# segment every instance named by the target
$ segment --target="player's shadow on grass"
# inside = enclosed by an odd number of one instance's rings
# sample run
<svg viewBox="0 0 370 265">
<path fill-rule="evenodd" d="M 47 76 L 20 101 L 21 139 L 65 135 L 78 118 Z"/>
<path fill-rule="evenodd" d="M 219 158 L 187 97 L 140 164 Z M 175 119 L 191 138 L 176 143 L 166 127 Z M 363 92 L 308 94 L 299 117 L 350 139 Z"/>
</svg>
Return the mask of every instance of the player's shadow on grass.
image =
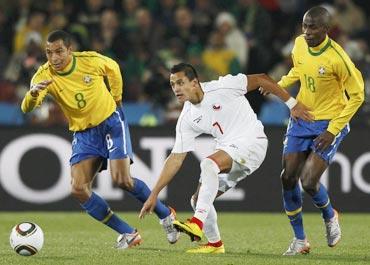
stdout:
<svg viewBox="0 0 370 265">
<path fill-rule="evenodd" d="M 363 256 L 361 257 L 353 255 L 353 256 L 347 254 L 339 255 L 335 255 L 319 254 L 311 253 L 306 255 L 288 256 L 284 256 L 281 254 L 259 253 L 254 253 L 250 251 L 242 252 L 237 252 L 229 251 L 225 253 L 225 255 L 239 257 L 242 255 L 247 256 L 251 256 L 263 259 L 267 258 L 276 259 L 276 258 L 283 259 L 312 260 L 311 259 L 326 261 L 324 260 L 333 261 L 348 262 L 349 265 L 351 261 L 352 262 L 369 262 L 370 264 L 370 256 Z"/>
<path fill-rule="evenodd" d="M 82 255 L 76 255 L 70 256 L 72 255 L 65 256 L 59 255 L 61 256 L 55 255 L 49 256 L 49 255 L 47 256 L 38 256 L 37 259 L 45 261 L 47 260 L 51 260 L 56 261 L 57 259 L 58 263 L 60 261 L 62 261 L 76 260 L 81 259 L 86 257 Z"/>
<path fill-rule="evenodd" d="M 174 252 L 185 253 L 185 248 L 184 250 L 180 249 L 164 248 L 147 247 L 138 247 L 137 250 L 149 251 L 160 252 L 165 252 L 172 253 Z"/>
</svg>

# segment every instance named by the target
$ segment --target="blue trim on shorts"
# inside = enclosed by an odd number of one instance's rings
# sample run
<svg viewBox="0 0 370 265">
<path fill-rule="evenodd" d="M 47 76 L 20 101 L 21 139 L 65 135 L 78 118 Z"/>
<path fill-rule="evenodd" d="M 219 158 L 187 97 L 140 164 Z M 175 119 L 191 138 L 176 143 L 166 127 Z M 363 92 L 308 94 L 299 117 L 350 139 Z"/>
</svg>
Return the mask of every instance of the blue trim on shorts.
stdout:
<svg viewBox="0 0 370 265">
<path fill-rule="evenodd" d="M 114 159 L 123 159 L 129 156 L 132 162 L 133 156 L 129 130 L 128 125 L 122 110 L 122 107 L 118 107 L 108 118 L 98 125 L 98 126 L 81 131 L 75 132 L 73 136 L 72 147 L 72 154 L 70 160 L 70 164 L 71 166 L 83 160 L 94 157 L 101 157 L 103 164 L 102 170 L 107 169 L 107 159 L 113 160 Z"/>
<path fill-rule="evenodd" d="M 334 156 L 340 144 L 346 135 L 350 132 L 350 128 L 348 123 L 336 136 L 333 142 L 326 150 L 322 151 L 318 151 L 315 147 L 314 143 L 314 139 L 322 133 L 327 129 L 329 124 L 329 120 L 322 120 L 311 122 L 307 122 L 299 119 L 295 121 L 290 118 L 285 137 L 284 142 L 283 154 L 302 152 L 311 150 L 320 156 L 324 160 L 329 164 L 331 163 Z"/>
</svg>

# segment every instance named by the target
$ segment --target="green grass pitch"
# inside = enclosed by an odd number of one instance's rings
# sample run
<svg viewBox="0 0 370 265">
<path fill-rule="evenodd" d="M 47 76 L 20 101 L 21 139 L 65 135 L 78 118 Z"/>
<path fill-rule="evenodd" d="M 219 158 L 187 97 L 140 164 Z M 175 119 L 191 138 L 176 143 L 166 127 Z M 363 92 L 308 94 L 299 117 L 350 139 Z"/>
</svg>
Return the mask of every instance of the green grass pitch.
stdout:
<svg viewBox="0 0 370 265">
<path fill-rule="evenodd" d="M 215 265 L 224 264 L 230 265 L 237 264 L 271 264 L 275 265 L 280 264 L 370 264 L 370 214 L 353 214 L 347 213 L 341 214 L 340 219 L 343 235 L 341 242 L 334 248 L 329 248 L 326 244 L 324 227 L 319 213 L 304 214 L 304 220 L 306 231 L 312 247 L 310 254 L 291 257 L 285 257 L 281 255 L 286 249 L 292 238 L 291 230 L 285 214 L 253 213 L 219 213 L 219 223 L 226 250 L 225 254 L 212 255 L 186 254 L 185 250 L 197 245 L 189 241 L 188 235 L 182 234 L 179 241 L 174 245 L 169 245 L 155 215 L 149 216 L 142 220 L 137 219 L 138 213 L 119 213 L 119 215 L 138 228 L 144 240 L 143 245 L 127 250 L 117 250 L 113 248 L 116 235 L 113 231 L 97 222 L 84 213 L 52 212 L 0 212 L 0 265 L 26 265 L 39 264 L 52 265 L 67 264 L 90 265 L 97 264 L 101 265 L 110 264 L 155 264 L 162 265 L 169 264 L 173 265 L 190 264 L 211 264 Z M 9 243 L 9 234 L 12 227 L 22 221 L 32 221 L 41 226 L 45 235 L 44 248 L 36 256 L 26 257 L 19 256 L 11 249 Z M 177 217 L 181 220 L 190 217 L 190 213 L 179 213 Z"/>
</svg>

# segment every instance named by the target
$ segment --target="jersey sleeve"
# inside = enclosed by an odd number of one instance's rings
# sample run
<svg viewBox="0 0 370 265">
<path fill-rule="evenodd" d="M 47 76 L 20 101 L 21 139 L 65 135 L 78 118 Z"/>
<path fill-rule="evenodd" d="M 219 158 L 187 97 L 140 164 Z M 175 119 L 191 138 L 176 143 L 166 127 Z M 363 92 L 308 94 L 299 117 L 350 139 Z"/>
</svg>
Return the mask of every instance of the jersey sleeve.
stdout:
<svg viewBox="0 0 370 265">
<path fill-rule="evenodd" d="M 46 89 L 40 91 L 38 97 L 33 97 L 30 93 L 30 91 L 28 91 L 22 101 L 21 105 L 21 109 L 24 113 L 29 112 L 38 107 L 41 105 L 44 99 L 48 92 L 48 88 L 44 88 Z M 31 87 L 36 84 L 46 80 L 51 80 L 48 76 L 44 74 L 44 70 L 42 65 L 31 79 L 30 86 Z"/>
<path fill-rule="evenodd" d="M 174 146 L 172 150 L 172 153 L 183 153 L 193 151 L 195 150 L 195 139 L 199 134 L 192 128 L 188 119 L 188 116 L 190 109 L 184 106 L 184 108 L 177 122 L 176 129 L 176 137 Z"/>
<path fill-rule="evenodd" d="M 229 74 L 225 76 L 219 77 L 218 83 L 218 87 L 220 88 L 224 88 L 231 89 L 236 93 L 239 95 L 243 95 L 247 93 L 247 76 L 244 74 L 240 73 L 236 75 L 233 75 Z"/>
<path fill-rule="evenodd" d="M 279 82 L 278 83 L 279 86 L 283 88 L 287 88 L 294 84 L 295 82 L 299 81 L 300 78 L 299 73 L 299 65 L 297 61 L 295 60 L 297 59 L 295 55 L 295 54 L 297 50 L 297 40 L 296 38 L 295 44 L 293 48 L 291 57 L 293 66 L 287 75 L 283 76 Z"/>
<path fill-rule="evenodd" d="M 334 65 L 334 69 L 341 83 L 343 84 L 349 98 L 349 99 L 344 109 L 340 112 L 338 116 L 331 120 L 327 130 L 333 134 L 336 135 L 341 131 L 350 120 L 362 104 L 364 100 L 364 83 L 361 72 L 358 70 L 345 52 L 341 50 L 340 52 L 340 56 L 343 60 Z"/>
<path fill-rule="evenodd" d="M 106 56 L 101 55 L 99 54 L 98 58 L 99 62 L 97 62 L 97 65 L 99 65 L 102 74 L 107 77 L 108 83 L 111 93 L 113 97 L 116 102 L 121 100 L 122 98 L 123 84 L 122 77 L 118 63 L 112 59 Z"/>
</svg>

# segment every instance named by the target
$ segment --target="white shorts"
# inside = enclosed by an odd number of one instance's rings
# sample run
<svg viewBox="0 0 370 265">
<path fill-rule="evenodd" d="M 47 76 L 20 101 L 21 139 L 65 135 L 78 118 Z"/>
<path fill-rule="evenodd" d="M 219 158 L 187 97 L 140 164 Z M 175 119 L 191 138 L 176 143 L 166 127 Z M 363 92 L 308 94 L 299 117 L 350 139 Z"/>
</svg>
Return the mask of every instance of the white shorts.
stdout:
<svg viewBox="0 0 370 265">
<path fill-rule="evenodd" d="M 267 138 L 261 137 L 262 138 L 257 138 L 253 141 L 247 140 L 237 140 L 231 143 L 216 144 L 216 150 L 222 150 L 229 154 L 233 160 L 232 168 L 229 173 L 223 173 L 219 174 L 219 191 L 225 192 L 230 189 L 236 186 L 238 182 L 242 180 L 259 168 L 265 158 L 268 144 Z"/>
</svg>

